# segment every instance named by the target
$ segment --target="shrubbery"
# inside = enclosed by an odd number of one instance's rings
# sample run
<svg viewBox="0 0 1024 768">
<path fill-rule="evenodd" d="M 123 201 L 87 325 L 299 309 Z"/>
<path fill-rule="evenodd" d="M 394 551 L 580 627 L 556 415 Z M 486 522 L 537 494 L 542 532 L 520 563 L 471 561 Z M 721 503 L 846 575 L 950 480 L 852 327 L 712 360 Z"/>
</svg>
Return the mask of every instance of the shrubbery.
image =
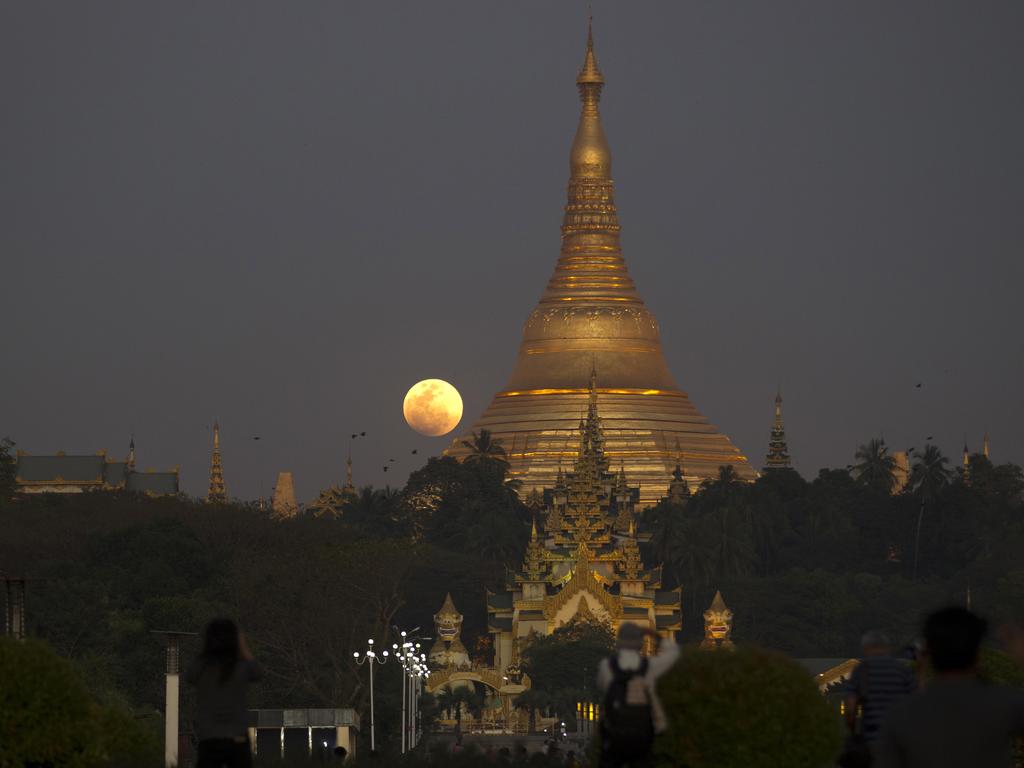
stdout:
<svg viewBox="0 0 1024 768">
<path fill-rule="evenodd" d="M 125 711 L 96 703 L 90 696 L 81 678 L 70 662 L 59 657 L 44 643 L 31 640 L 19 642 L 9 638 L 0 638 L 0 742 L 0 768 L 29 765 L 45 768 L 53 766 L 64 768 L 97 768 L 111 766 L 156 766 L 160 764 L 160 753 L 155 739 Z"/>
<path fill-rule="evenodd" d="M 655 748 L 663 765 L 693 768 L 819 768 L 830 763 L 841 746 L 841 723 L 804 668 L 781 654 L 752 648 L 740 648 L 732 652 L 687 650 L 673 669 L 659 681 L 659 694 L 669 719 L 669 731 L 659 738 Z"/>
</svg>

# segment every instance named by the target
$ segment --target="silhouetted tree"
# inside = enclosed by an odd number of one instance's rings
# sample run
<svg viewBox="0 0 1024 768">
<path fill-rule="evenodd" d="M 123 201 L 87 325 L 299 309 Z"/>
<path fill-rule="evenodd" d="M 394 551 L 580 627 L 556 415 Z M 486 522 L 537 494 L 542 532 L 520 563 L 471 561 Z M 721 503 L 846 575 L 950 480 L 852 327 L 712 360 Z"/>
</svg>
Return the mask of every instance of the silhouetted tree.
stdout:
<svg viewBox="0 0 1024 768">
<path fill-rule="evenodd" d="M 855 454 L 856 463 L 852 468 L 854 476 L 858 482 L 866 486 L 885 493 L 890 493 L 895 485 L 896 480 L 895 475 L 896 464 L 894 458 L 888 454 L 888 450 L 884 440 L 875 438 L 858 448 Z"/>
</svg>

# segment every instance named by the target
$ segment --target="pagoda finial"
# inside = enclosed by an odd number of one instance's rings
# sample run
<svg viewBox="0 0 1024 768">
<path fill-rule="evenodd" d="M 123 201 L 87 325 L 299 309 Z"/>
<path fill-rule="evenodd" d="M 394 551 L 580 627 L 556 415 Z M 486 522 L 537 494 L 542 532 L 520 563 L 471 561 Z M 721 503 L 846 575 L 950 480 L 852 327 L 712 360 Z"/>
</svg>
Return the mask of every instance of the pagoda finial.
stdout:
<svg viewBox="0 0 1024 768">
<path fill-rule="evenodd" d="M 604 78 L 599 68 L 594 50 L 593 29 L 593 15 L 588 16 L 588 29 L 586 53 L 584 63 L 577 77 L 577 84 L 580 86 L 591 84 L 604 85 Z M 599 88 L 596 95 L 598 99 L 600 95 Z M 581 87 L 581 96 L 584 94 Z"/>
<path fill-rule="evenodd" d="M 215 420 L 213 427 L 213 447 L 211 459 L 210 477 L 207 501 L 213 503 L 226 502 L 228 498 L 224 481 L 219 442 L 219 423 Z"/>
<path fill-rule="evenodd" d="M 570 159 L 571 181 L 596 180 L 611 181 L 611 152 L 601 124 L 598 105 L 605 80 L 599 68 L 594 50 L 592 24 L 588 24 L 588 39 L 584 63 L 578 74 L 576 81 L 582 106 L 579 125 L 572 145 Z"/>
</svg>

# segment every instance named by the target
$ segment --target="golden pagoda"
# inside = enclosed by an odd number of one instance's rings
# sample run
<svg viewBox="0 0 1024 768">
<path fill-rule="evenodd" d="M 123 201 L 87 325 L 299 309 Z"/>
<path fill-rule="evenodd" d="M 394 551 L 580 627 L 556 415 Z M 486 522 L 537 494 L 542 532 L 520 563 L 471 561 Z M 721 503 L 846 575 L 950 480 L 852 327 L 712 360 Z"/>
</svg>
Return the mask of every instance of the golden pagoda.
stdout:
<svg viewBox="0 0 1024 768">
<path fill-rule="evenodd" d="M 571 471 L 558 473 L 555 485 L 544 492 L 546 516 L 541 533 L 535 519 L 521 568 L 509 575 L 506 590 L 487 595 L 488 630 L 494 637 L 495 669 L 502 672 L 517 665 L 521 648 L 531 635 L 545 636 L 577 619 L 605 621 L 616 631 L 622 623 L 633 623 L 667 636 L 681 628 L 681 589 L 661 590 L 661 568 L 647 569 L 642 562 L 637 529 L 638 488 L 629 485 L 624 470 L 610 467 L 602 421 L 598 411 L 599 390 L 593 372 L 587 394 L 586 416 L 575 431 L 577 449 Z"/>
<path fill-rule="evenodd" d="M 731 465 L 742 479 L 753 480 L 756 474 L 736 447 L 698 412 L 672 376 L 664 360 L 657 322 L 640 297 L 623 261 L 611 168 L 611 152 L 600 121 L 599 103 L 604 80 L 595 55 L 592 34 L 589 30 L 585 60 L 576 80 L 582 104 L 580 120 L 570 151 L 570 175 L 562 228 L 561 253 L 546 290 L 527 321 L 512 377 L 469 431 L 489 430 L 506 450 L 512 477 L 522 481 L 522 494 L 554 485 L 559 465 L 573 460 L 578 436 L 575 427 L 588 402 L 587 376 L 593 367 L 601 373 L 601 388 L 596 392 L 604 421 L 605 455 L 640 485 L 640 502 L 644 506 L 658 502 L 677 462 L 686 465 L 691 483 L 718 476 L 719 466 Z M 462 436 L 456 438 L 445 454 L 461 458 L 467 453 Z"/>
</svg>

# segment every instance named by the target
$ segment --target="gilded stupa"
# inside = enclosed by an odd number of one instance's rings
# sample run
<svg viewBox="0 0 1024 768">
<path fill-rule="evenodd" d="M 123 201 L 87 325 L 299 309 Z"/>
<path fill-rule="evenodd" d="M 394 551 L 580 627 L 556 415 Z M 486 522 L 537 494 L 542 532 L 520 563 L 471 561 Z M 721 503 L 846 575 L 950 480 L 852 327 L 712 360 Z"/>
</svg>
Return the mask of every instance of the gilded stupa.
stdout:
<svg viewBox="0 0 1024 768">
<path fill-rule="evenodd" d="M 576 80 L 582 104 L 580 120 L 570 151 L 570 175 L 562 228 L 561 253 L 547 288 L 527 321 L 514 370 L 506 385 L 472 427 L 472 432 L 487 428 L 506 450 L 512 477 L 521 481 L 522 494 L 554 486 L 561 465 L 574 461 L 579 438 L 577 426 L 588 405 L 588 378 L 595 369 L 600 383 L 597 395 L 604 425 L 606 455 L 614 465 L 623 467 L 633 481 L 639 483 L 641 506 L 658 503 L 677 464 L 685 466 L 690 484 L 718 476 L 720 466 L 730 465 L 742 479 L 753 480 L 757 475 L 737 448 L 699 413 L 668 370 L 662 351 L 658 323 L 639 295 L 623 260 L 611 168 L 611 152 L 600 121 L 599 103 L 604 82 L 594 50 L 592 34 L 589 30 L 585 60 Z M 460 435 L 445 453 L 460 458 L 467 453 Z"/>
</svg>

